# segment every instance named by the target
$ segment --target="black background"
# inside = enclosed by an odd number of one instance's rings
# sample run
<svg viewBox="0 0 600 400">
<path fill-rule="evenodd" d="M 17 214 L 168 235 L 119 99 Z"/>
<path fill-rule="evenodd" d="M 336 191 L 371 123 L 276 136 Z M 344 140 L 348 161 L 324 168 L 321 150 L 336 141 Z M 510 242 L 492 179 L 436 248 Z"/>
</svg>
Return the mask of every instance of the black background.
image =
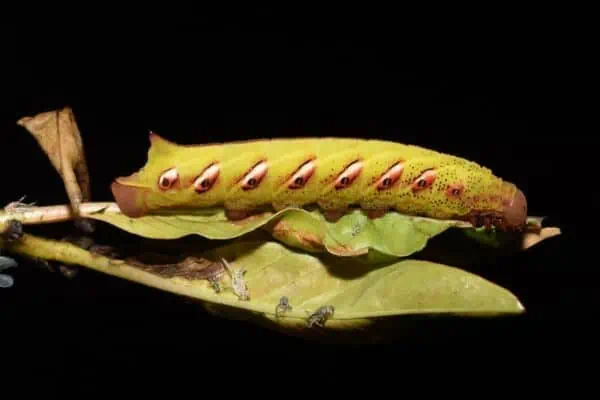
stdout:
<svg viewBox="0 0 600 400">
<path fill-rule="evenodd" d="M 592 304 L 597 283 L 587 278 L 590 268 L 581 262 L 574 207 L 577 176 L 586 173 L 579 158 L 590 132 L 576 128 L 571 113 L 578 98 L 567 92 L 579 83 L 587 53 L 574 45 L 579 39 L 566 25 L 568 18 L 549 21 L 540 16 L 484 18 L 465 22 L 445 17 L 412 25 L 411 14 L 388 12 L 280 14 L 269 11 L 240 11 L 217 25 L 210 17 L 194 23 L 167 25 L 148 19 L 132 26 L 111 22 L 56 26 L 35 32 L 28 26 L 13 27 L 14 47 L 5 75 L 6 103 L 2 110 L 0 145 L 5 162 L 1 202 L 5 204 L 27 194 L 27 200 L 46 205 L 68 201 L 59 177 L 27 131 L 15 125 L 18 118 L 71 105 L 84 139 L 95 201 L 112 200 L 109 185 L 114 177 L 132 173 L 145 163 L 149 129 L 175 142 L 194 143 L 264 137 L 315 136 L 375 137 L 417 144 L 479 161 L 522 188 L 529 198 L 530 214 L 548 216 L 547 224 L 563 228 L 563 235 L 545 242 L 501 265 L 489 265 L 489 275 L 520 298 L 529 312 L 520 318 L 485 321 L 448 321 L 427 325 L 418 333 L 386 346 L 370 347 L 321 346 L 245 324 L 215 318 L 169 294 L 84 270 L 72 281 L 21 260 L 18 269 L 10 271 L 17 284 L 0 292 L 2 336 L 17 361 L 26 361 L 28 370 L 46 375 L 73 374 L 94 379 L 108 371 L 114 379 L 135 371 L 147 377 L 189 374 L 201 386 L 210 386 L 209 378 L 239 370 L 251 374 L 264 361 L 269 385 L 290 379 L 304 382 L 307 395 L 310 381 L 354 376 L 380 378 L 382 368 L 393 376 L 409 354 L 428 352 L 421 360 L 450 350 L 473 366 L 502 358 L 514 368 L 542 358 L 550 369 L 565 370 L 559 356 L 578 354 L 592 330 Z M 391 370 L 380 363 L 389 361 L 396 366 Z M 210 368 L 198 361 L 211 358 Z M 190 360 L 196 367 L 183 366 Z"/>
</svg>

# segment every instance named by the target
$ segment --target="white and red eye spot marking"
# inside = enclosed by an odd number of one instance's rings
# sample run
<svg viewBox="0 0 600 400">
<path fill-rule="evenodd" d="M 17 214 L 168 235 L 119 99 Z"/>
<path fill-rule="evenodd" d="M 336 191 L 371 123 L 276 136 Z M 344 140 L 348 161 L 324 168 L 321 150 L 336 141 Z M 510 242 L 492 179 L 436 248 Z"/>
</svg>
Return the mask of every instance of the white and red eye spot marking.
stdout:
<svg viewBox="0 0 600 400">
<path fill-rule="evenodd" d="M 460 184 L 452 184 L 447 187 L 446 192 L 447 196 L 451 198 L 457 198 L 459 197 L 463 194 L 464 190 L 464 185 Z"/>
<path fill-rule="evenodd" d="M 268 170 L 268 166 L 266 161 L 262 161 L 257 164 L 247 173 L 243 179 L 242 184 L 242 189 L 246 191 L 247 190 L 251 190 L 256 188 L 260 183 L 266 174 Z"/>
<path fill-rule="evenodd" d="M 413 182 L 411 186 L 413 192 L 418 192 L 426 189 L 432 186 L 437 176 L 437 171 L 433 170 L 426 171 Z"/>
<path fill-rule="evenodd" d="M 218 164 L 212 164 L 204 170 L 195 180 L 193 184 L 194 186 L 194 190 L 198 193 L 202 193 L 206 192 L 211 189 L 214 185 L 220 173 L 220 168 Z"/>
<path fill-rule="evenodd" d="M 170 168 L 161 174 L 158 181 L 158 185 L 161 190 L 168 190 L 174 187 L 179 180 L 179 176 L 178 172 L 176 168 Z"/>
<path fill-rule="evenodd" d="M 335 189 L 340 190 L 349 187 L 361 173 L 363 168 L 363 163 L 360 161 L 355 161 L 345 168 L 345 169 L 338 177 L 335 182 Z"/>
<path fill-rule="evenodd" d="M 293 175 L 288 181 L 287 184 L 289 189 L 298 189 L 304 187 L 314 172 L 316 167 L 314 162 L 315 161 L 311 160 L 301 165 L 301 166 Z"/>
<path fill-rule="evenodd" d="M 385 172 L 379 179 L 376 184 L 378 190 L 383 190 L 391 188 L 399 179 L 401 177 L 404 167 L 402 163 L 396 163 Z"/>
</svg>

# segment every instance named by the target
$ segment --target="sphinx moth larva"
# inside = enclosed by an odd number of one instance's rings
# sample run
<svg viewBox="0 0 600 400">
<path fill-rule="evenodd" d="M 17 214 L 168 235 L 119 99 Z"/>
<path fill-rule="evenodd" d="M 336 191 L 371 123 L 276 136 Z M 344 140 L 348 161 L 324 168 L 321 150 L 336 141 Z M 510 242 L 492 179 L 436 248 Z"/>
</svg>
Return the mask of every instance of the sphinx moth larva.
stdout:
<svg viewBox="0 0 600 400">
<path fill-rule="evenodd" d="M 494 226 L 504 230 L 524 228 L 527 216 L 527 204 L 525 196 L 515 185 L 496 176 L 488 169 L 468 160 L 416 146 L 380 140 L 329 138 L 271 139 L 203 145 L 182 145 L 170 142 L 151 132 L 147 164 L 142 169 L 130 176 L 117 178 L 111 187 L 115 199 L 124 214 L 135 217 L 166 208 L 224 207 L 230 220 L 240 219 L 258 211 L 271 210 L 276 211 L 288 207 L 319 207 L 329 220 L 336 220 L 352 207 L 359 207 L 374 218 L 392 210 L 407 214 L 433 218 L 467 220 L 477 226 Z"/>
</svg>

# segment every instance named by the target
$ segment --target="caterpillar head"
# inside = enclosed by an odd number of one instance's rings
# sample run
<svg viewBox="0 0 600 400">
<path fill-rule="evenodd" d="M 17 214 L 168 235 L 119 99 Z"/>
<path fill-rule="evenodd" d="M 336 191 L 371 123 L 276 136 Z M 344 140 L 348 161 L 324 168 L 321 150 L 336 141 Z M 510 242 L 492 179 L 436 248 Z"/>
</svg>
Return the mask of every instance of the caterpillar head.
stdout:
<svg viewBox="0 0 600 400">
<path fill-rule="evenodd" d="M 191 201 L 198 198 L 193 194 L 204 190 L 218 179 L 218 174 L 212 169 L 200 175 L 194 164 L 194 157 L 190 157 L 191 146 L 180 145 L 169 141 L 152 132 L 151 131 L 147 163 L 138 171 L 129 176 L 117 178 L 111 185 L 111 190 L 119 207 L 124 214 L 132 218 L 141 217 L 154 210 L 171 208 L 189 205 Z M 206 196 L 209 200 L 211 196 Z"/>
<path fill-rule="evenodd" d="M 464 218 L 477 227 L 484 226 L 489 227 L 493 226 L 502 231 L 521 231 L 525 229 L 527 223 L 528 209 L 526 196 L 522 191 L 513 184 L 505 181 L 502 185 L 502 194 L 500 198 L 500 211 L 474 207 Z"/>
<path fill-rule="evenodd" d="M 469 211 L 460 217 L 470 222 L 476 227 L 494 227 L 502 231 L 521 231 L 526 227 L 528 212 L 527 199 L 524 193 L 515 185 L 492 175 L 489 179 L 484 179 L 483 190 L 478 191 L 476 190 L 466 196 Z M 451 185 L 447 188 L 446 196 L 450 198 L 456 193 L 456 188 Z"/>
<path fill-rule="evenodd" d="M 528 209 L 526 196 L 519 188 L 514 188 L 516 189 L 513 195 L 506 198 L 504 206 L 503 221 L 505 229 L 519 230 L 525 227 L 527 221 Z"/>
</svg>

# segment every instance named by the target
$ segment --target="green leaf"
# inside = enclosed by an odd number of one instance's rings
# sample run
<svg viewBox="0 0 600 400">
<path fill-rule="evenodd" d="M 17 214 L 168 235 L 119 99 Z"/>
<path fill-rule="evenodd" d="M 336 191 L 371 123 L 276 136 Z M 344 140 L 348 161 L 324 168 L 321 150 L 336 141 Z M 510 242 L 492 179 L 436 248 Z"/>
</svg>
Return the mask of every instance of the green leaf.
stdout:
<svg viewBox="0 0 600 400">
<path fill-rule="evenodd" d="M 88 267 L 107 274 L 198 300 L 210 311 L 223 317 L 243 319 L 285 332 L 306 337 L 345 333 L 351 337 L 363 340 L 382 340 L 381 324 L 402 329 L 405 317 L 443 315 L 477 316 L 512 315 L 525 311 L 516 296 L 509 291 L 483 278 L 461 269 L 430 262 L 409 259 L 378 266 L 363 264 L 353 258 L 342 258 L 327 254 L 314 255 L 295 251 L 277 242 L 246 241 L 238 240 L 231 244 L 203 252 L 182 251 L 180 263 L 163 265 L 140 254 L 134 255 L 136 262 L 130 258 L 118 260 L 93 253 L 67 242 L 58 242 L 26 234 L 22 239 L 7 246 L 9 250 L 35 257 Z M 231 274 L 218 272 L 213 266 L 224 258 L 232 271 L 246 271 L 240 274 L 249 296 L 245 300 L 233 291 Z M 333 306 L 334 312 L 324 323 L 323 327 L 309 326 L 308 317 L 322 306 Z M 286 296 L 292 308 L 279 316 L 275 313 L 282 296 Z M 207 267 L 211 267 L 218 283 L 219 291 L 215 290 L 215 282 L 200 278 Z M 207 260 L 189 263 L 190 256 Z"/>
<path fill-rule="evenodd" d="M 137 218 L 130 218 L 121 213 L 110 213 L 98 212 L 87 216 L 116 226 L 130 233 L 152 239 L 176 239 L 189 235 L 199 235 L 209 239 L 223 240 L 236 238 L 260 228 L 267 230 L 278 240 L 290 246 L 311 252 L 327 252 L 340 256 L 353 256 L 364 255 L 373 250 L 383 255 L 394 257 L 406 257 L 424 248 L 429 239 L 453 227 L 466 227 L 471 226 L 461 221 L 439 220 L 409 216 L 394 212 L 388 212 L 385 216 L 372 220 L 359 210 L 353 211 L 334 223 L 326 221 L 321 212 L 289 208 L 276 213 L 267 213 L 240 221 L 229 221 L 222 209 L 204 210 L 186 210 L 166 211 Z"/>
</svg>

